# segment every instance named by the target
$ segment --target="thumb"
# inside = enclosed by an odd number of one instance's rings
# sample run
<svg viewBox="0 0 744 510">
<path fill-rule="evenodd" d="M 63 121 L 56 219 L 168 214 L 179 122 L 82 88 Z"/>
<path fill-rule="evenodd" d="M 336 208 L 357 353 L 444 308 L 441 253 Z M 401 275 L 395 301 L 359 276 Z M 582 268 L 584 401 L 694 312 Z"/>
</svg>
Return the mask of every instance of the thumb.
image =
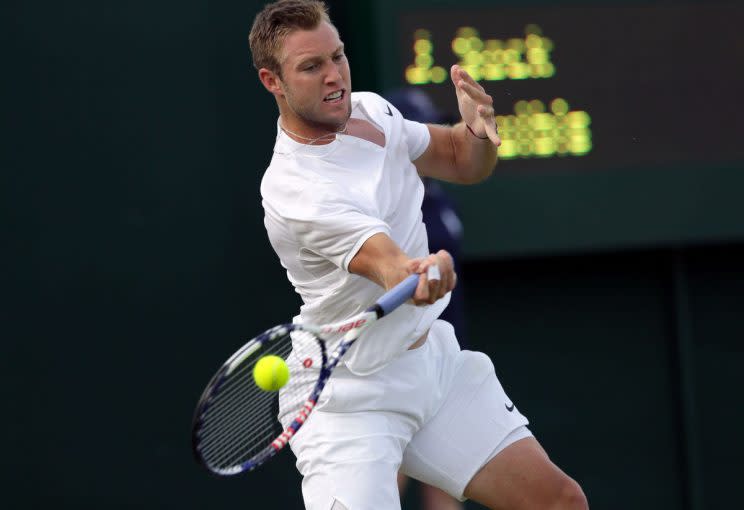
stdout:
<svg viewBox="0 0 744 510">
<path fill-rule="evenodd" d="M 419 272 L 419 270 L 420 266 L 424 259 L 420 258 L 413 258 L 415 259 L 410 259 L 407 263 L 406 268 L 411 274 Z"/>
</svg>

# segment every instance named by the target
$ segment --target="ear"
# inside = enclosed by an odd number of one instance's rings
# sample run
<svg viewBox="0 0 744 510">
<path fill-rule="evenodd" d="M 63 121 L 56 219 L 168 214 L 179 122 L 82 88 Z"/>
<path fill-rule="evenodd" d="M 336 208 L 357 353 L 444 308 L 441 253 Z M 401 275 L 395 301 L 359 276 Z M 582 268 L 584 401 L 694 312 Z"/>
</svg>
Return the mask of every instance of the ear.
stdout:
<svg viewBox="0 0 744 510">
<path fill-rule="evenodd" d="M 282 96 L 284 95 L 281 84 L 281 78 L 277 74 L 266 68 L 261 68 L 258 72 L 259 78 L 264 87 L 271 93 L 276 96 Z"/>
</svg>

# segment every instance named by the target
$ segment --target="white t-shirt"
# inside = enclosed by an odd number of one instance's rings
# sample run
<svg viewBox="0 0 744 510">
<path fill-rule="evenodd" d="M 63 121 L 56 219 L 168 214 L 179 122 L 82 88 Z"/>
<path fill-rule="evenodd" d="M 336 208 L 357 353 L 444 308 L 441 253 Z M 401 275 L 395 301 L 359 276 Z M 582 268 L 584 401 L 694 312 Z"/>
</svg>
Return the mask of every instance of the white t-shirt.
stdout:
<svg viewBox="0 0 744 510">
<path fill-rule="evenodd" d="M 364 310 L 384 293 L 384 289 L 368 279 L 348 272 L 349 263 L 367 239 L 377 233 L 386 233 L 410 258 L 428 255 L 428 242 L 421 211 L 423 185 L 412 162 L 424 152 L 430 141 L 429 129 L 423 124 L 405 120 L 398 111 L 378 95 L 367 92 L 351 93 L 352 117 L 370 122 L 385 134 L 385 147 L 355 136 L 337 134 L 335 140 L 325 145 L 298 144 L 279 129 L 272 160 L 262 180 L 261 191 L 265 213 L 264 223 L 271 243 L 287 273 L 288 278 L 304 302 L 295 320 L 315 324 L 323 324 L 342 320 Z M 429 328 L 449 302 L 449 295 L 432 305 L 418 307 L 406 304 L 366 331 L 349 351 L 343 361 L 352 372 L 361 375 L 374 372 L 405 350 Z"/>
</svg>

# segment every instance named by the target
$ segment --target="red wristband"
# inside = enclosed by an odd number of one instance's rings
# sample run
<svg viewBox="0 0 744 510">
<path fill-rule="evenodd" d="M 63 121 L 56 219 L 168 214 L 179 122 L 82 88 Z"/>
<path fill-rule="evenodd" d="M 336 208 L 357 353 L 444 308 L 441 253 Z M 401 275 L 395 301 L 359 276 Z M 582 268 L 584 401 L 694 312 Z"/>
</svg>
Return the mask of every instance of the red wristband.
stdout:
<svg viewBox="0 0 744 510">
<path fill-rule="evenodd" d="M 469 125 L 465 124 L 467 128 L 473 136 L 479 139 L 484 140 L 488 139 L 489 138 L 488 136 L 482 137 L 480 137 L 474 133 L 474 132 L 470 127 Z"/>
</svg>

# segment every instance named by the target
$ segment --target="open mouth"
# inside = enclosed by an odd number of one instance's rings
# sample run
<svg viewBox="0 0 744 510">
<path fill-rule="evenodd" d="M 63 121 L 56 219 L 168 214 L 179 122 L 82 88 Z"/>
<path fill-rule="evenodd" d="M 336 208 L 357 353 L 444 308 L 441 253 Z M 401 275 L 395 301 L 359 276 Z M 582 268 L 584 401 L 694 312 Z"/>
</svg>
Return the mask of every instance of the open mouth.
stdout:
<svg viewBox="0 0 744 510">
<path fill-rule="evenodd" d="M 334 91 L 333 93 L 327 95 L 323 100 L 323 101 L 328 103 L 337 102 L 343 99 L 343 98 L 345 94 L 345 90 L 341 89 L 341 90 Z"/>
</svg>

